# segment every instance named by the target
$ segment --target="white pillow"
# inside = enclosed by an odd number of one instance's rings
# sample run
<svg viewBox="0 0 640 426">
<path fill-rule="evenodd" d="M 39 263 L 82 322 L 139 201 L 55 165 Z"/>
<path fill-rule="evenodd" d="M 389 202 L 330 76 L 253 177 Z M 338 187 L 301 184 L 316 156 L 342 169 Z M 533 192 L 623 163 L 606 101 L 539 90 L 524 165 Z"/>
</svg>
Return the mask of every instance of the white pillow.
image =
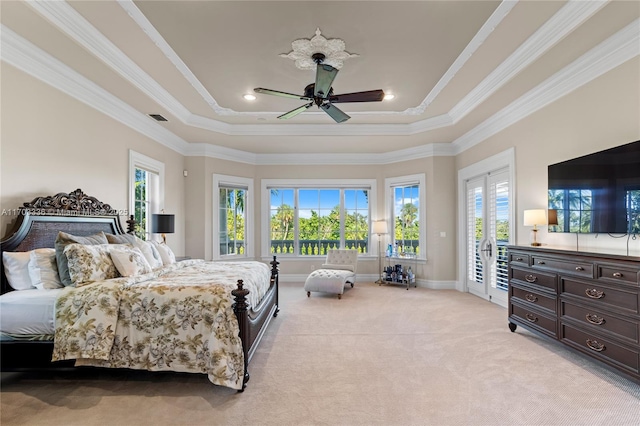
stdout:
<svg viewBox="0 0 640 426">
<path fill-rule="evenodd" d="M 151 267 L 143 254 L 139 248 L 132 248 L 121 247 L 110 249 L 110 256 L 120 275 L 128 277 L 144 274 L 151 272 Z"/>
<path fill-rule="evenodd" d="M 28 265 L 30 258 L 30 252 L 3 252 L 3 261 L 5 273 L 9 284 L 14 290 L 25 290 L 34 288 L 32 284 L 28 269 Z"/>
<path fill-rule="evenodd" d="M 160 243 L 156 241 L 153 241 L 154 244 L 159 253 L 164 266 L 172 264 L 176 262 L 175 255 L 170 248 L 166 244 Z"/>
<path fill-rule="evenodd" d="M 152 269 L 159 268 L 163 266 L 163 262 L 160 254 L 156 248 L 154 244 L 149 241 L 145 241 L 138 239 L 140 241 L 136 243 L 135 247 L 139 249 L 142 253 Z"/>
<path fill-rule="evenodd" d="M 31 279 L 32 285 L 38 289 L 55 289 L 64 287 L 60 279 L 58 271 L 55 250 L 54 248 L 41 248 L 30 251 L 30 260 L 28 266 L 28 271 Z"/>
</svg>

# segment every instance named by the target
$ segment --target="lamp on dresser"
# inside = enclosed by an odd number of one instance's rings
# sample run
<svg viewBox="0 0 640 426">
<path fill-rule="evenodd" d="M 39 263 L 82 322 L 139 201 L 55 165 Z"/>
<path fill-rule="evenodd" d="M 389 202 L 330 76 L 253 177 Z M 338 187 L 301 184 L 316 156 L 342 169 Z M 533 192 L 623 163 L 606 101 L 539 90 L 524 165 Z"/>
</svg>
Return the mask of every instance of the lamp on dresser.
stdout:
<svg viewBox="0 0 640 426">
<path fill-rule="evenodd" d="M 524 210 L 524 217 L 523 226 L 534 226 L 532 231 L 533 235 L 532 239 L 531 246 L 542 246 L 537 240 L 537 225 L 547 225 L 546 211 L 543 209 L 532 209 L 530 210 Z"/>
<path fill-rule="evenodd" d="M 378 248 L 379 270 L 379 280 L 375 283 L 383 283 L 382 276 L 381 252 L 381 235 L 387 234 L 388 230 L 387 229 L 387 221 L 383 220 L 373 222 L 373 227 L 372 232 L 378 235 Z"/>
<path fill-rule="evenodd" d="M 174 233 L 175 225 L 175 215 L 171 214 L 166 214 L 152 214 L 152 233 L 158 233 L 162 234 L 163 243 L 166 244 L 166 233 Z"/>
</svg>

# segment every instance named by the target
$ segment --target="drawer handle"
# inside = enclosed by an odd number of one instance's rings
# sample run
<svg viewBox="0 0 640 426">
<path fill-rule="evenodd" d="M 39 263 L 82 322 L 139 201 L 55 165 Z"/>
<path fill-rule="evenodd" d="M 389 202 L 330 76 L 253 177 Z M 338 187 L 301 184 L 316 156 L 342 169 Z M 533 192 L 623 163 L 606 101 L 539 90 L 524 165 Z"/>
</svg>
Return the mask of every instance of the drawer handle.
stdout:
<svg viewBox="0 0 640 426">
<path fill-rule="evenodd" d="M 597 352 L 601 352 L 605 350 L 606 346 L 605 345 L 594 340 L 587 339 L 586 341 L 586 345 L 591 349 Z"/>
<path fill-rule="evenodd" d="M 538 318 L 535 316 L 529 313 L 528 312 L 525 316 L 528 321 L 534 323 L 538 321 Z"/>
<path fill-rule="evenodd" d="M 537 302 L 538 298 L 532 294 L 526 294 L 525 299 L 530 302 L 534 303 Z"/>
<path fill-rule="evenodd" d="M 519 261 L 523 261 L 523 258 L 522 257 L 518 257 L 514 260 Z"/>
<path fill-rule="evenodd" d="M 586 289 L 585 292 L 585 294 L 589 297 L 593 299 L 600 299 L 604 297 L 604 293 L 605 292 L 594 289 Z"/>
<path fill-rule="evenodd" d="M 575 270 L 578 271 L 582 271 L 585 269 L 583 268 L 584 267 L 579 266 L 575 267 Z"/>
<path fill-rule="evenodd" d="M 535 275 L 531 274 L 527 274 L 525 277 L 525 280 L 530 283 L 535 283 L 537 281 L 537 277 Z"/>
<path fill-rule="evenodd" d="M 605 319 L 604 318 L 594 314 L 586 314 L 586 320 L 590 323 L 596 325 L 601 325 L 605 323 Z"/>
<path fill-rule="evenodd" d="M 623 276 L 623 274 L 618 272 L 616 272 L 612 274 L 614 278 L 615 277 L 618 278 L 622 278 Z"/>
<path fill-rule="evenodd" d="M 540 265 L 544 265 L 546 263 L 543 261 L 538 261 L 537 263 Z"/>
</svg>

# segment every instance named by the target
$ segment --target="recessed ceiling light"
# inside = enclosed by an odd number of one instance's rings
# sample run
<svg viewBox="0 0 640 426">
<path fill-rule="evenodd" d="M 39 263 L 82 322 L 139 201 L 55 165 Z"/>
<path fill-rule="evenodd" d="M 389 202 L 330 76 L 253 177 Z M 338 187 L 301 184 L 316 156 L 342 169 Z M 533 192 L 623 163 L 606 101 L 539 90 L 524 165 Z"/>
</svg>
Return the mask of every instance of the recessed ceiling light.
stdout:
<svg viewBox="0 0 640 426">
<path fill-rule="evenodd" d="M 395 95 L 391 94 L 385 94 L 384 99 L 385 100 L 391 100 L 395 98 Z"/>
<path fill-rule="evenodd" d="M 252 94 L 247 94 L 243 95 L 243 97 L 245 100 L 252 101 L 256 99 L 256 96 Z"/>
</svg>

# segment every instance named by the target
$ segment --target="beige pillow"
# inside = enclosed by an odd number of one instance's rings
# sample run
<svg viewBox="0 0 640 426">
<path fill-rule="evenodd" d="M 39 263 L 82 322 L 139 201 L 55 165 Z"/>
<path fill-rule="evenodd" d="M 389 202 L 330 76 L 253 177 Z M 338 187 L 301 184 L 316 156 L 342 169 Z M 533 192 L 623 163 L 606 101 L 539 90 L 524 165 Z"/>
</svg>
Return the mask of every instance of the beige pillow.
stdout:
<svg viewBox="0 0 640 426">
<path fill-rule="evenodd" d="M 142 253 L 139 248 L 118 247 L 110 249 L 110 255 L 114 264 L 121 276 L 129 277 L 144 274 L 151 272 L 151 267 Z"/>
<path fill-rule="evenodd" d="M 55 249 L 51 248 L 41 248 L 30 251 L 30 260 L 28 265 L 28 269 L 32 284 L 32 285 L 38 289 L 55 289 L 64 287 L 59 277 L 56 259 Z"/>
<path fill-rule="evenodd" d="M 99 281 L 119 277 L 118 271 L 110 255 L 110 251 L 114 246 L 109 244 L 89 245 L 75 243 L 65 246 L 64 253 L 68 261 L 68 269 L 73 285 L 79 287 L 95 281 Z"/>
<path fill-rule="evenodd" d="M 68 245 L 76 243 L 87 245 L 109 244 L 103 231 L 87 237 L 75 236 L 61 231 L 59 232 L 55 241 L 56 258 L 58 269 L 60 279 L 64 286 L 68 286 L 73 284 L 70 274 L 67 258 L 64 254 L 64 250 Z"/>
<path fill-rule="evenodd" d="M 10 286 L 15 290 L 25 290 L 34 288 L 28 271 L 28 266 L 30 258 L 30 252 L 3 252 L 3 263 L 6 277 Z"/>
</svg>

